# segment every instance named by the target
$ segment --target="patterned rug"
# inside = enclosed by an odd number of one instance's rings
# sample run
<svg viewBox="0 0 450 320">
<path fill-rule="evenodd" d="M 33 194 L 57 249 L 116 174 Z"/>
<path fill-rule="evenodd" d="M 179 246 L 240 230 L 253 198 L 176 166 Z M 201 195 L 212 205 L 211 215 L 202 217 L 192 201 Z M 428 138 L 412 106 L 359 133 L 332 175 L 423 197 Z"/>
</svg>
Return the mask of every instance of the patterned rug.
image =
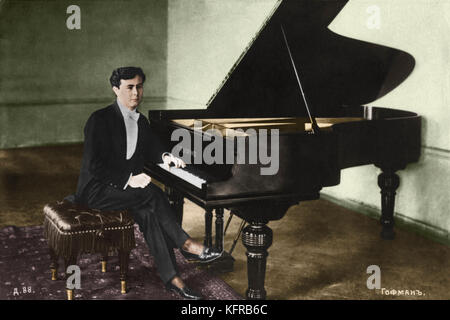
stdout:
<svg viewBox="0 0 450 320">
<path fill-rule="evenodd" d="M 61 300 L 66 299 L 66 295 L 63 265 L 62 260 L 58 269 L 58 281 L 52 281 L 49 267 L 50 261 L 47 243 L 43 236 L 43 226 L 24 227 L 20 228 L 11 226 L 0 229 L 0 300 L 12 300 L 16 299 L 31 300 Z M 135 225 L 136 248 L 131 252 L 127 283 L 128 294 L 120 294 L 119 266 L 117 256 L 109 257 L 106 273 L 101 273 L 100 255 L 94 254 L 82 254 L 78 259 L 77 263 L 81 270 L 81 289 L 74 291 L 74 299 L 81 300 L 113 300 L 117 299 L 136 300 L 165 300 L 182 299 L 177 295 L 166 290 L 158 275 L 153 259 L 148 250 L 142 235 Z M 187 285 L 199 292 L 208 300 L 239 300 L 243 299 L 233 289 L 220 279 L 211 274 L 206 270 L 200 269 L 185 260 L 177 249 L 176 256 L 181 277 Z"/>
</svg>

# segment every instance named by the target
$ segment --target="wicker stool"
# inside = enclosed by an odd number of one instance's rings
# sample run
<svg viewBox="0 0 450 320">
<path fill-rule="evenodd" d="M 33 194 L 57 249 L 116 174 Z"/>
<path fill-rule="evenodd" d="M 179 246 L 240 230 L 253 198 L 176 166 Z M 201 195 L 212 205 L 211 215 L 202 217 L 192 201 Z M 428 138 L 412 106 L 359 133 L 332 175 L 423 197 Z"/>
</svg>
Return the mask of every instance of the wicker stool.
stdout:
<svg viewBox="0 0 450 320">
<path fill-rule="evenodd" d="M 102 272 L 106 272 L 106 264 L 107 258 L 110 253 L 118 253 L 120 266 L 121 294 L 126 293 L 126 279 L 128 268 L 129 255 L 131 250 L 135 247 L 134 228 L 134 222 L 131 216 L 125 211 L 103 211 L 92 209 L 88 209 L 65 200 L 52 204 L 47 204 L 44 208 L 44 235 L 48 242 L 50 254 L 51 262 L 50 266 L 53 280 L 57 280 L 57 275 L 58 261 L 59 257 L 63 258 L 67 279 L 67 267 L 70 265 L 76 265 L 78 255 L 82 253 L 98 253 L 102 254 Z M 68 301 L 73 299 L 73 289 L 66 288 Z"/>
</svg>

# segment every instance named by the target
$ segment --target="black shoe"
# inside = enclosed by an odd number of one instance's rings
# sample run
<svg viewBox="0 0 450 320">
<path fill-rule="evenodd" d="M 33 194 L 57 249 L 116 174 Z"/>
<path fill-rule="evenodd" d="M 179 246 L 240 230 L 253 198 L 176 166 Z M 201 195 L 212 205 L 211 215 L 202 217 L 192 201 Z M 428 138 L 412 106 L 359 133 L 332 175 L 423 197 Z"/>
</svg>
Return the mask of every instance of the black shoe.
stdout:
<svg viewBox="0 0 450 320">
<path fill-rule="evenodd" d="M 186 286 L 183 288 L 179 288 L 174 285 L 170 283 L 166 285 L 166 288 L 171 291 L 176 293 L 182 297 L 186 299 L 193 300 L 202 300 L 203 298 L 204 297 L 193 290 Z"/>
<path fill-rule="evenodd" d="M 215 249 L 208 247 L 205 246 L 202 253 L 199 255 L 193 254 L 183 250 L 181 250 L 182 255 L 189 261 L 194 261 L 204 263 L 210 262 L 218 258 L 222 255 L 223 251 L 221 252 Z"/>
</svg>

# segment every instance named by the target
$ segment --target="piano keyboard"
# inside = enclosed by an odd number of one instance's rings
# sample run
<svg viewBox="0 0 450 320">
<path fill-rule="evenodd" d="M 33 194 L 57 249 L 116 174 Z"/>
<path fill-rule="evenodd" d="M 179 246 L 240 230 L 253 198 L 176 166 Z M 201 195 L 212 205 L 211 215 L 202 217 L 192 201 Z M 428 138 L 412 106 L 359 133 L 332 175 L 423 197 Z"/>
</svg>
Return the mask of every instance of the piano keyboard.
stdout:
<svg viewBox="0 0 450 320">
<path fill-rule="evenodd" d="M 203 184 L 207 182 L 207 181 L 193 174 L 182 168 L 168 167 L 162 163 L 161 162 L 158 166 L 176 176 L 195 186 L 200 189 L 201 189 Z"/>
</svg>

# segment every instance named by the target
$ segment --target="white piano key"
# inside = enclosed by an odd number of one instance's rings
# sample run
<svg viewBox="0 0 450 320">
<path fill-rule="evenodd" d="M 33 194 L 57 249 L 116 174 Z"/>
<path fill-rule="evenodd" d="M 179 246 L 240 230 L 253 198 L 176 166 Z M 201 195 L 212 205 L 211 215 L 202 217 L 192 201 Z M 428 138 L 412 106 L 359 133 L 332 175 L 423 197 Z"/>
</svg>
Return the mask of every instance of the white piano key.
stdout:
<svg viewBox="0 0 450 320">
<path fill-rule="evenodd" d="M 200 178 L 188 172 L 181 168 L 169 167 L 168 167 L 162 163 L 161 162 L 158 166 L 176 176 L 184 180 L 198 188 L 201 189 L 203 184 L 206 183 L 206 180 Z"/>
</svg>

